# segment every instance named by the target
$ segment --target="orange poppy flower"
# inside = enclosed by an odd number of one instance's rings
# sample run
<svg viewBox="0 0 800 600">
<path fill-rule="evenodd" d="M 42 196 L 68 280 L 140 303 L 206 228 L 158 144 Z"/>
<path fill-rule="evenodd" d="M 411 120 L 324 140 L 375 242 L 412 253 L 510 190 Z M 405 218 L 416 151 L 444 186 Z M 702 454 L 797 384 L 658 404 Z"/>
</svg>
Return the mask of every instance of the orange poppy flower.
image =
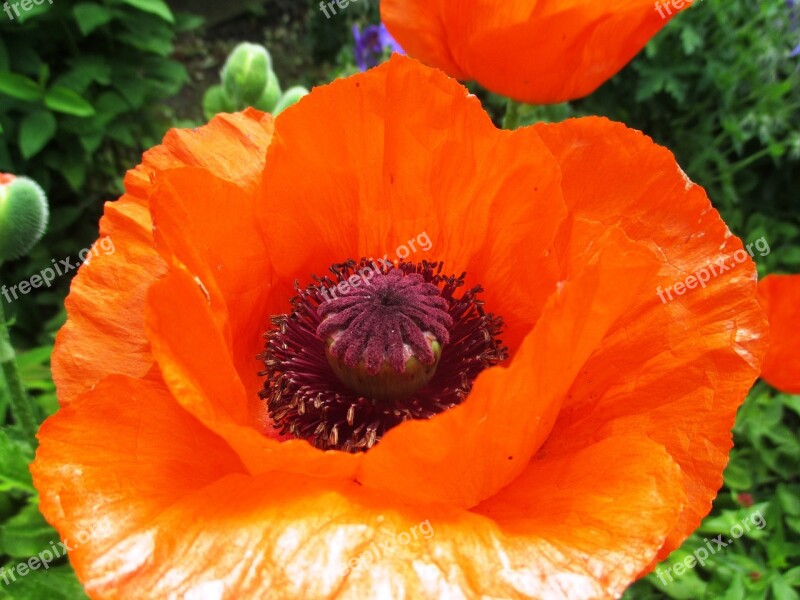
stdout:
<svg viewBox="0 0 800 600">
<path fill-rule="evenodd" d="M 219 116 L 203 129 L 173 131 L 126 177 L 126 195 L 107 205 L 100 232 L 113 238 L 118 251 L 82 266 L 67 302 L 69 318 L 58 339 L 52 362 L 62 408 L 43 425 L 33 471 L 43 513 L 66 539 L 86 538 L 69 556 L 92 598 L 613 597 L 679 545 L 709 511 L 726 463 L 736 410 L 759 372 L 766 330 L 750 261 L 664 304 L 657 294 L 710 260 L 727 260 L 741 248 L 699 188 L 686 179 L 669 152 L 636 131 L 597 117 L 504 132 L 495 128 L 475 97 L 453 80 L 410 59 L 396 56 L 378 69 L 318 88 L 275 120 L 255 110 Z"/>
<path fill-rule="evenodd" d="M 381 18 L 392 35 L 408 54 L 461 80 L 474 80 L 493 92 L 524 102 L 535 104 L 556 103 L 587 96 L 621 70 L 678 11 L 669 0 L 638 0 L 610 0 L 602 3 L 592 0 L 483 0 L 465 5 L 461 0 L 381 0 Z M 691 6 L 690 1 L 680 7 Z"/>
<path fill-rule="evenodd" d="M 769 347 L 763 362 L 761 377 L 775 388 L 787 393 L 800 394 L 800 275 L 769 275 L 758 282 L 758 298 L 767 314 L 770 326 Z"/>
</svg>

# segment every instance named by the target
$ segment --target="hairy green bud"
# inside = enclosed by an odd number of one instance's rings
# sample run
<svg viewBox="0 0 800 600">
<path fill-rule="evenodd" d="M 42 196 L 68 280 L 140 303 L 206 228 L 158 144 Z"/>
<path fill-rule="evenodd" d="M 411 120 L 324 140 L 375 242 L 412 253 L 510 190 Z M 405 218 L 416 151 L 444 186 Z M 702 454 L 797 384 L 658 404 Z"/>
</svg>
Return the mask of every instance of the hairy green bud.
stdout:
<svg viewBox="0 0 800 600">
<path fill-rule="evenodd" d="M 46 195 L 40 186 L 34 181 L 25 177 L 17 177 L 0 173 L 0 263 L 25 256 L 44 235 L 48 223 L 49 213 Z"/>
<path fill-rule="evenodd" d="M 204 115 L 207 120 L 211 120 L 216 115 L 220 113 L 231 112 L 235 110 L 232 104 L 226 95 L 221 85 L 215 85 L 208 88 L 205 93 L 203 99 L 203 107 Z"/>
<path fill-rule="evenodd" d="M 245 42 L 236 46 L 229 56 L 222 70 L 221 77 L 225 93 L 232 102 L 236 110 L 254 105 L 261 97 L 268 83 L 268 75 L 271 70 L 271 57 L 266 48 L 260 45 Z"/>
<path fill-rule="evenodd" d="M 309 94 L 309 91 L 305 88 L 301 86 L 296 86 L 287 90 L 279 100 L 273 111 L 273 115 L 277 116 L 286 109 L 295 104 L 303 97 Z"/>
<path fill-rule="evenodd" d="M 268 74 L 268 82 L 263 94 L 254 105 L 255 108 L 267 112 L 272 112 L 279 100 L 282 94 L 278 78 L 271 69 Z"/>
</svg>

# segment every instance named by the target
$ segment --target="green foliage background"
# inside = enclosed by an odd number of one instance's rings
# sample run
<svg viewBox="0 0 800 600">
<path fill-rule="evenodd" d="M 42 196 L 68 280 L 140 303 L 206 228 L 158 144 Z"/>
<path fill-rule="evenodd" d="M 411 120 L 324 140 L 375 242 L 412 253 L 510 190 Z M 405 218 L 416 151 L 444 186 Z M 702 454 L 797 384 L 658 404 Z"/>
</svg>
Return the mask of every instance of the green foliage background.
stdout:
<svg viewBox="0 0 800 600">
<path fill-rule="evenodd" d="M 521 108 L 522 124 L 597 113 L 639 128 L 672 150 L 691 179 L 704 186 L 734 233 L 750 243 L 763 236 L 772 248 L 768 256 L 755 256 L 760 273 L 800 273 L 800 57 L 789 56 L 800 40 L 794 8 L 784 0 L 702 0 L 676 17 L 627 68 L 587 99 L 555 106 Z M 176 14 L 161 0 L 94 0 L 76 3 L 60 0 L 36 7 L 17 22 L 7 21 L 0 12 L 0 171 L 33 176 L 50 192 L 52 216 L 50 232 L 29 257 L 1 267 L 0 282 L 18 282 L 47 266 L 51 259 L 74 256 L 95 239 L 102 201 L 118 196 L 123 172 L 137 163 L 143 150 L 157 143 L 167 127 L 188 123 L 167 106 L 189 80 L 186 66 L 174 56 L 175 41 L 200 24 L 197 18 Z M 759 510 L 767 526 L 749 532 L 699 566 L 664 586 L 654 574 L 634 584 L 625 595 L 632 600 L 653 598 L 800 599 L 800 397 L 780 394 L 759 382 L 740 411 L 734 432 L 735 448 L 713 511 L 694 535 L 660 567 L 669 567 L 720 533 L 728 537 L 731 526 Z M 0 565 L 12 565 L 39 553 L 59 537 L 40 516 L 27 467 L 35 450 L 9 417 L 7 391 L 0 385 Z M 70 283 L 63 277 L 54 287 L 26 296 L 9 306 L 21 372 L 41 418 L 56 411 L 55 390 L 48 370 L 54 334 L 64 321 L 63 301 Z M 291 63 L 305 65 L 304 81 L 322 83 L 354 71 L 350 25 L 378 21 L 377 2 L 363 1 L 336 19 L 326 20 L 311 0 L 303 27 L 306 34 Z M 7 587 L 0 581 L 0 599 L 86 598 L 68 564 L 63 559 L 53 569 L 35 571 Z M 471 85 L 499 125 L 506 101 Z M 264 6 L 253 8 L 254 16 L 265 15 Z M 290 62 L 278 53 L 278 63 Z"/>
</svg>

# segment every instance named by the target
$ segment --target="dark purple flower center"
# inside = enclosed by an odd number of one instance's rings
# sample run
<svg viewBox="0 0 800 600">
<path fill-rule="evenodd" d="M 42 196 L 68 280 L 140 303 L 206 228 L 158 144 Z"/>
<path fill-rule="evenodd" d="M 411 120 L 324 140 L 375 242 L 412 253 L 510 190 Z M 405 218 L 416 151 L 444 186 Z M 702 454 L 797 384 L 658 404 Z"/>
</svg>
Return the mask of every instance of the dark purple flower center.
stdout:
<svg viewBox="0 0 800 600">
<path fill-rule="evenodd" d="M 332 277 L 313 277 L 315 283 L 297 291 L 292 313 L 272 318 L 276 328 L 268 332 L 264 361 L 266 382 L 260 396 L 265 399 L 275 426 L 284 434 L 308 440 L 319 448 L 355 452 L 369 450 L 388 430 L 408 419 L 426 419 L 459 404 L 469 393 L 479 372 L 506 359 L 507 350 L 499 339 L 503 320 L 485 312 L 477 296 L 481 291 L 480 285 L 456 297 L 455 292 L 464 285 L 464 276 L 442 276 L 442 264 L 428 262 L 378 266 L 364 259 L 331 266 Z"/>
</svg>

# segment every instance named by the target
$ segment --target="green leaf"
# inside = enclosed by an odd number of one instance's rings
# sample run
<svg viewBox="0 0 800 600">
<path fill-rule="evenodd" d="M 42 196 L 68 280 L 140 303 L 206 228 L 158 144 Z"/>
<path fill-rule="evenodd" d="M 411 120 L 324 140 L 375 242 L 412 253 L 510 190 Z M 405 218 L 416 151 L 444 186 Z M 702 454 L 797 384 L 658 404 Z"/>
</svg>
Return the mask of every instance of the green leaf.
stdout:
<svg viewBox="0 0 800 600">
<path fill-rule="evenodd" d="M 35 4 L 27 10 L 20 11 L 20 14 L 18 20 L 19 24 L 23 24 L 28 21 L 38 16 L 47 12 L 51 9 L 50 3 L 46 2 L 40 4 Z"/>
<path fill-rule="evenodd" d="M 777 486 L 776 495 L 783 510 L 788 514 L 792 516 L 796 516 L 800 515 L 800 485 L 791 485 L 784 483 L 782 483 Z"/>
<path fill-rule="evenodd" d="M 681 40 L 684 51 L 687 55 L 693 55 L 697 49 L 701 48 L 703 44 L 703 39 L 694 28 L 690 26 L 687 26 L 681 29 Z"/>
<path fill-rule="evenodd" d="M 88 36 L 94 30 L 110 22 L 113 16 L 110 10 L 104 6 L 97 4 L 85 3 L 81 3 L 73 6 L 73 12 L 79 29 L 84 36 Z"/>
<path fill-rule="evenodd" d="M 44 599 L 51 600 L 88 600 L 86 593 L 69 565 L 52 566 L 46 570 L 41 567 L 36 570 L 31 570 L 23 577 L 16 576 L 16 581 L 11 582 L 7 589 L 12 595 L 13 600 L 40 600 Z M 7 571 L 17 565 L 13 564 L 6 566 Z"/>
<path fill-rule="evenodd" d="M 8 408 L 10 404 L 10 395 L 4 380 L 6 378 L 0 378 L 0 426 L 4 425 L 7 421 L 8 415 Z"/>
<path fill-rule="evenodd" d="M 47 166 L 58 172 L 65 179 L 72 190 L 78 193 L 86 178 L 86 166 L 82 153 L 61 153 L 51 156 L 48 152 L 48 157 Z M 62 219 L 66 219 L 66 211 L 62 211 Z"/>
<path fill-rule="evenodd" d="M 751 468 L 746 462 L 732 459 L 724 472 L 724 477 L 725 485 L 734 490 L 747 490 L 752 487 Z"/>
<path fill-rule="evenodd" d="M 23 558 L 34 556 L 40 552 L 51 547 L 51 542 L 58 543 L 60 538 L 55 530 L 45 521 L 36 504 L 30 502 L 18 513 L 3 524 L 0 528 L 0 544 L 3 548 L 4 553 L 12 557 Z"/>
<path fill-rule="evenodd" d="M 55 84 L 69 88 L 79 93 L 83 93 L 94 81 L 103 86 L 109 85 L 111 81 L 111 67 L 107 60 L 103 57 L 95 55 L 87 55 L 76 58 L 72 63 L 72 68 L 59 76 L 54 82 Z"/>
<path fill-rule="evenodd" d="M 0 72 L 10 70 L 10 64 L 8 51 L 4 42 L 0 38 Z"/>
<path fill-rule="evenodd" d="M 794 411 L 800 416 L 800 395 L 793 395 L 791 396 L 783 396 L 783 403 Z"/>
<path fill-rule="evenodd" d="M 38 381 L 43 381 L 47 383 L 48 389 L 52 386 L 52 381 L 50 367 L 50 359 L 53 349 L 52 345 L 46 345 L 17 353 L 17 363 L 20 373 L 21 378 L 26 382 L 26 386 L 31 388 L 34 383 Z"/>
<path fill-rule="evenodd" d="M 28 465 L 33 459 L 33 449 L 23 442 L 12 439 L 8 434 L 8 430 L 0 429 L 0 492 L 13 491 L 28 493 L 35 493 Z"/>
<path fill-rule="evenodd" d="M 169 38 L 158 34 L 158 32 L 150 31 L 144 32 L 123 32 L 116 35 L 116 39 L 139 50 L 165 57 L 171 54 L 173 50 L 173 46 Z"/>
<path fill-rule="evenodd" d="M 177 32 L 191 31 L 200 27 L 204 24 L 205 20 L 202 16 L 189 13 L 176 13 L 176 21 L 175 28 Z"/>
<path fill-rule="evenodd" d="M 156 15 L 169 23 L 174 23 L 175 19 L 174 16 L 166 3 L 161 0 L 121 0 L 123 3 L 136 8 L 144 12 Z"/>
<path fill-rule="evenodd" d="M 35 101 L 41 98 L 41 90 L 38 84 L 34 81 L 24 76 L 14 73 L 0 73 L 0 93 L 24 101 Z"/>
<path fill-rule="evenodd" d="M 42 110 L 30 113 L 21 121 L 19 132 L 19 140 L 20 150 L 24 158 L 28 159 L 38 154 L 53 137 L 55 135 L 57 127 L 56 119 L 51 112 Z"/>
<path fill-rule="evenodd" d="M 771 588 L 776 600 L 796 600 L 800 599 L 800 595 L 792 589 L 792 587 L 778 574 L 776 574 L 772 581 Z"/>
<path fill-rule="evenodd" d="M 87 117 L 95 114 L 94 108 L 83 98 L 71 89 L 61 86 L 55 85 L 45 94 L 45 104 L 51 109 L 60 112 L 80 117 Z"/>
</svg>

